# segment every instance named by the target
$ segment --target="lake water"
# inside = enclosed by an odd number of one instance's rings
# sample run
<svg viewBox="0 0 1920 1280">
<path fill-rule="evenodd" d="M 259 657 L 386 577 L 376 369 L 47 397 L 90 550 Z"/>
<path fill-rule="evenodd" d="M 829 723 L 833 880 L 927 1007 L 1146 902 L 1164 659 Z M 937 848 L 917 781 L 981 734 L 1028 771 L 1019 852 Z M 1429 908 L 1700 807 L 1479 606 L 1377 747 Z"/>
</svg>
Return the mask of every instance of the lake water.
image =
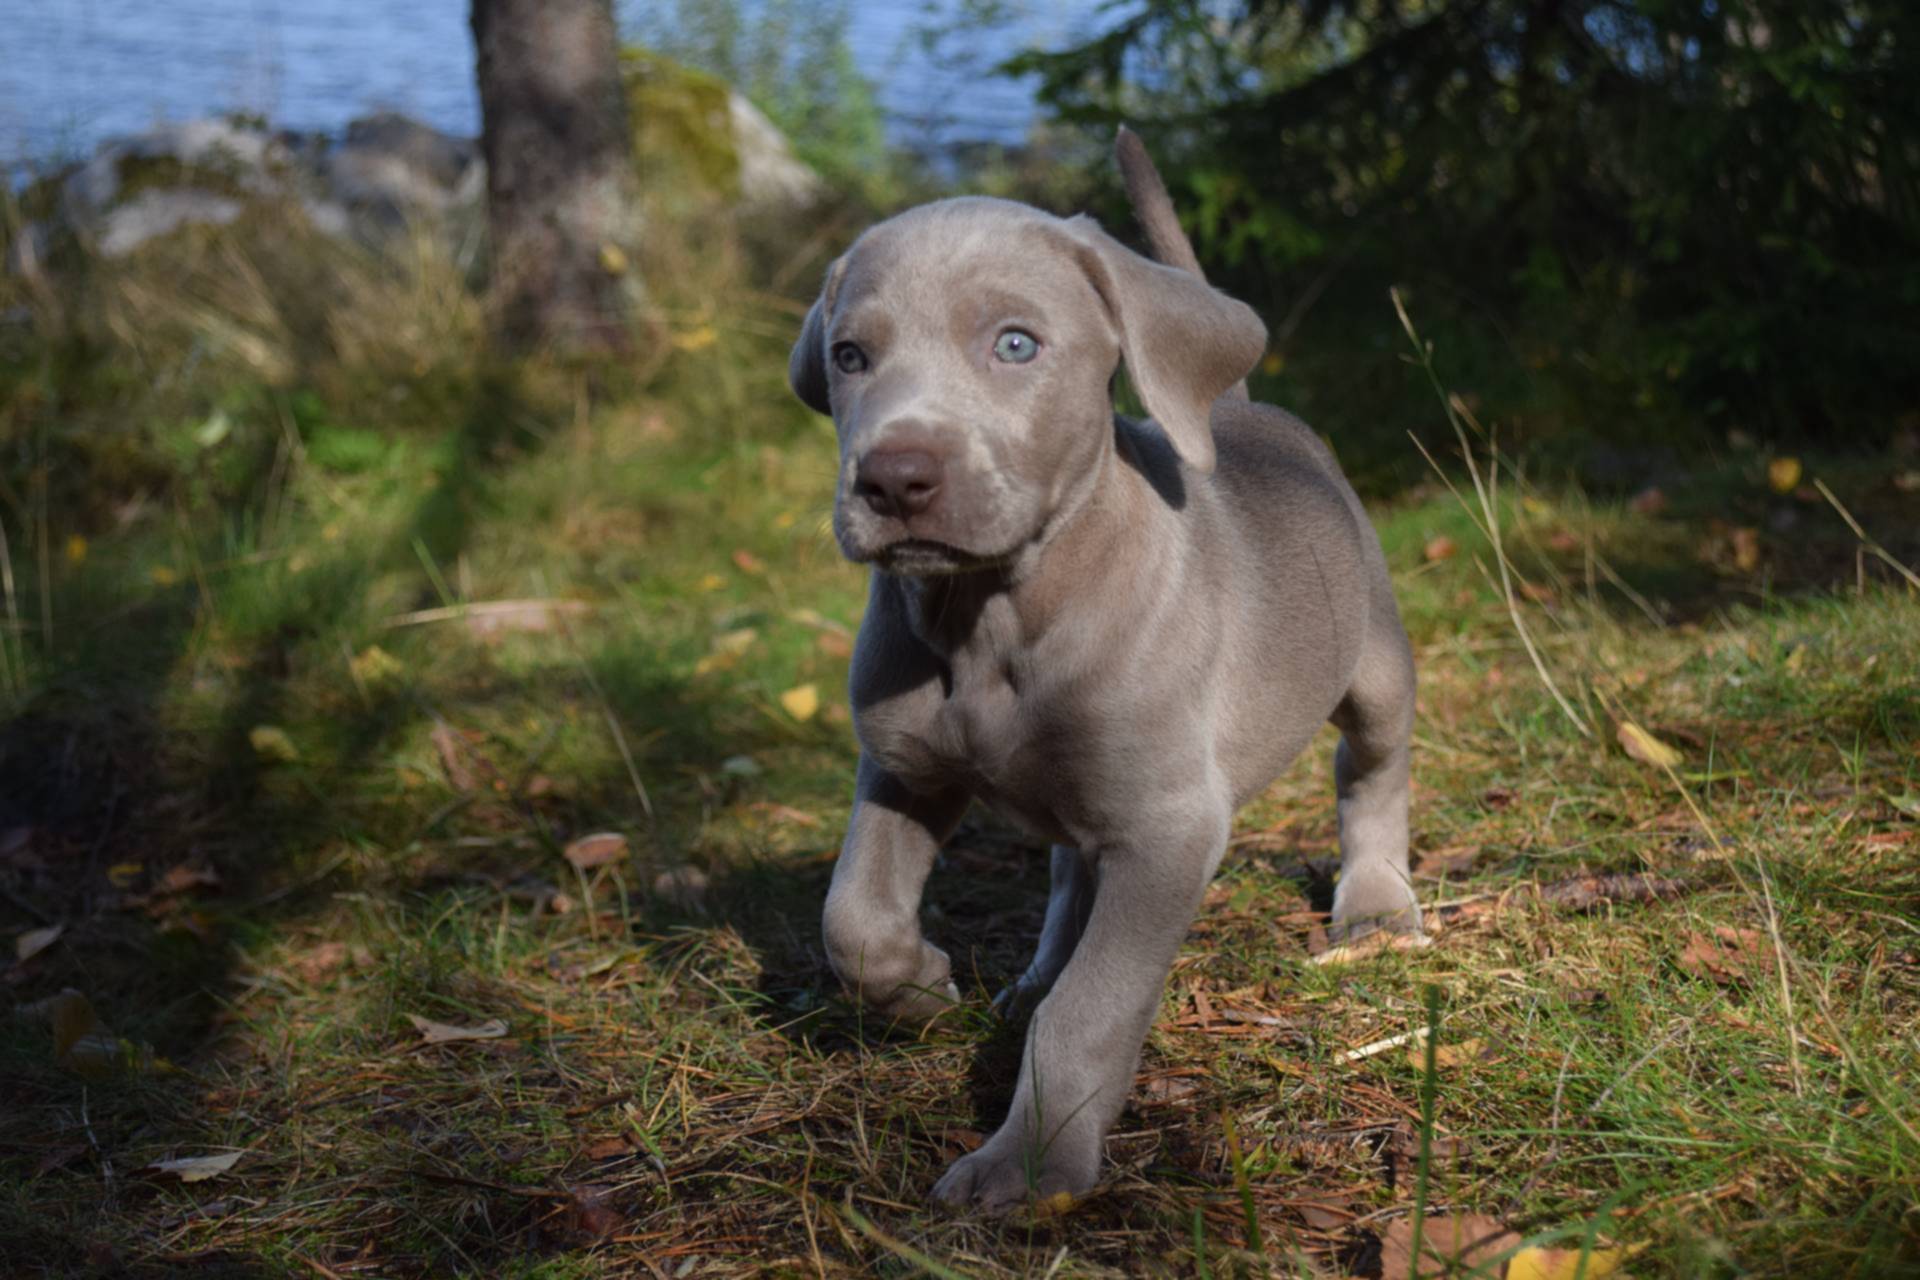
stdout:
<svg viewBox="0 0 1920 1280">
<path fill-rule="evenodd" d="M 159 120 L 196 118 L 227 111 L 257 112 L 280 126 L 335 131 L 352 118 L 381 108 L 403 111 L 453 133 L 476 134 L 479 119 L 466 0 L 0 0 L 0 162 L 11 164 L 76 153 L 109 136 L 138 131 Z M 897 140 L 910 145 L 925 141 L 1018 140 L 1034 117 L 1030 86 L 950 68 L 921 52 L 913 33 L 951 8 L 952 0 L 855 0 L 847 37 L 857 65 L 875 84 Z M 1034 0 L 1008 6 L 1014 16 L 968 39 L 964 52 L 981 66 L 1030 46 L 1052 47 L 1091 28 L 1100 0 Z M 624 25 L 643 8 L 643 0 L 617 0 Z"/>
</svg>

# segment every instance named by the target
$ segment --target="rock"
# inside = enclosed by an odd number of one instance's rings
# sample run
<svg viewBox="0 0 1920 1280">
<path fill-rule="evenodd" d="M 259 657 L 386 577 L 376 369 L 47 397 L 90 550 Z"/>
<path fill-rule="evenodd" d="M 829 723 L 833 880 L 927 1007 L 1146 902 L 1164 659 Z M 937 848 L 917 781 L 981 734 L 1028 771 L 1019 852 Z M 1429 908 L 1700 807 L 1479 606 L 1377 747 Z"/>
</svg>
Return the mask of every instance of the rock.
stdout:
<svg viewBox="0 0 1920 1280">
<path fill-rule="evenodd" d="M 738 163 L 738 181 L 741 198 L 747 205 L 758 208 L 804 208 L 823 198 L 826 186 L 818 174 L 795 156 L 786 138 L 771 121 L 740 93 L 732 90 L 729 101 L 729 115 Z"/>
<path fill-rule="evenodd" d="M 485 166 L 476 140 L 455 137 L 397 113 L 387 112 L 349 122 L 342 140 L 322 155 L 316 168 L 329 200 L 348 210 L 390 222 L 423 215 L 440 216 L 477 206 L 485 192 Z"/>
<path fill-rule="evenodd" d="M 244 208 L 240 201 L 206 191 L 188 188 L 177 190 L 146 190 L 108 211 L 96 230 L 97 251 L 105 257 L 119 257 L 131 252 L 147 242 L 189 224 L 224 225 L 236 219 Z"/>
<path fill-rule="evenodd" d="M 205 119 L 158 125 L 142 134 L 112 139 L 100 145 L 91 158 L 61 178 L 58 227 L 78 233 L 106 257 L 124 256 L 151 240 L 187 225 L 225 225 L 239 216 L 248 200 L 281 191 L 290 171 L 290 155 L 283 143 L 260 125 L 226 119 Z"/>
<path fill-rule="evenodd" d="M 221 119 L 205 119 L 158 125 L 142 134 L 109 140 L 65 180 L 62 199 L 67 217 L 77 223 L 89 222 L 141 186 L 193 184 L 213 188 L 224 194 L 270 192 L 277 184 L 277 175 L 289 159 L 284 145 L 263 127 Z"/>
</svg>

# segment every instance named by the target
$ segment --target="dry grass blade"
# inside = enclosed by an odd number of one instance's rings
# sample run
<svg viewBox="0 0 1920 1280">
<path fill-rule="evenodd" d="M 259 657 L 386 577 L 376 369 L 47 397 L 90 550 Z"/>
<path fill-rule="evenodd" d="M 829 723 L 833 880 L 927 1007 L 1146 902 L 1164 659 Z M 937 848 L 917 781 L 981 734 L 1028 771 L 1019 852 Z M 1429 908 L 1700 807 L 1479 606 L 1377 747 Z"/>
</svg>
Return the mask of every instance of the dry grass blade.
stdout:
<svg viewBox="0 0 1920 1280">
<path fill-rule="evenodd" d="M 1491 545 L 1499 572 L 1501 593 L 1511 621 L 1539 677 L 1562 712 L 1583 737 L 1591 738 L 1594 732 L 1588 720 L 1561 691 L 1538 648 L 1517 604 L 1513 581 L 1515 574 L 1503 545 L 1497 495 L 1499 461 L 1495 454 L 1484 480 L 1462 419 L 1466 407 L 1457 397 L 1447 393 L 1434 367 L 1432 345 L 1421 340 L 1396 288 L 1389 291 L 1395 310 L 1416 354 L 1416 358 L 1441 401 L 1448 422 L 1455 433 L 1474 488 L 1478 512 L 1469 507 L 1424 445 L 1415 437 L 1416 446 Z"/>
<path fill-rule="evenodd" d="M 1812 482 L 1816 489 L 1834 509 L 1859 540 L 1865 549 L 1891 567 L 1906 580 L 1911 587 L 1920 590 L 1920 576 L 1896 558 L 1879 543 L 1868 535 L 1852 514 L 1833 493 L 1823 480 L 1816 478 Z"/>
</svg>

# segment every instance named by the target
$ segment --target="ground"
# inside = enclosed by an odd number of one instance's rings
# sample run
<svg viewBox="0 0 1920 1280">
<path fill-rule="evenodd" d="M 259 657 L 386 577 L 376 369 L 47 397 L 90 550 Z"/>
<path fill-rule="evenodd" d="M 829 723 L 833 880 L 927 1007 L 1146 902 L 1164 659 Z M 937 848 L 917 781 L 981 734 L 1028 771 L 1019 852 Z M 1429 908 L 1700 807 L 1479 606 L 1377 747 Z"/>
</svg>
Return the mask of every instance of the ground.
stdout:
<svg viewBox="0 0 1920 1280">
<path fill-rule="evenodd" d="M 927 932 L 954 955 L 965 1004 L 923 1033 L 879 1024 L 841 997 L 820 952 L 818 916 L 855 762 L 842 684 L 865 589 L 824 530 L 834 468 L 831 427 L 789 403 L 781 384 L 785 314 L 746 334 L 692 313 L 674 316 L 667 368 L 615 395 L 558 371 L 477 379 L 402 433 L 363 430 L 322 399 L 270 390 L 168 428 L 169 488 L 128 481 L 113 511 L 8 491 L 0 918 L 20 957 L 4 975 L 14 1020 L 0 1050 L 0 1235 L 11 1274 L 445 1275 L 1393 1275 L 1396 1232 L 1471 1210 L 1546 1246 L 1595 1247 L 1634 1276 L 1890 1276 L 1920 1269 L 1920 598 L 1847 527 L 1814 480 L 1911 564 L 1914 459 L 1786 460 L 1740 447 L 1631 495 L 1527 480 L 1511 458 L 1483 507 L 1455 449 L 1437 480 L 1374 505 L 1421 665 L 1413 818 L 1419 894 L 1438 930 L 1431 949 L 1330 956 L 1318 934 L 1336 860 L 1330 731 L 1239 820 L 1231 854 L 1174 971 L 1100 1190 L 1070 1211 L 981 1222 L 928 1209 L 933 1180 L 1001 1118 L 1020 1039 L 986 1004 L 1024 964 L 1041 920 L 1046 860 L 1030 840 L 976 812 L 928 885 Z M 1504 588 L 1484 512 L 1492 511 L 1515 575 Z M 238 1154 L 168 1172 L 156 1162 Z"/>
</svg>

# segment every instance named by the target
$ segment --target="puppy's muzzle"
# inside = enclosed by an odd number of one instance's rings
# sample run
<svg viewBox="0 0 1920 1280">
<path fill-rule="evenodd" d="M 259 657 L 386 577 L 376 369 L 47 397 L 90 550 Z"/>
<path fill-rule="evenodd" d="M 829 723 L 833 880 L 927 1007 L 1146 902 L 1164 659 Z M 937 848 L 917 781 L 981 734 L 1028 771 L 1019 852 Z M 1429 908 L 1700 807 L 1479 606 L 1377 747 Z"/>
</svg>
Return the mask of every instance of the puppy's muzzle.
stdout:
<svg viewBox="0 0 1920 1280">
<path fill-rule="evenodd" d="M 857 462 L 853 491 L 877 515 L 907 522 L 932 510 L 941 498 L 946 476 L 945 461 L 938 455 L 922 448 L 881 446 L 868 451 Z"/>
</svg>

